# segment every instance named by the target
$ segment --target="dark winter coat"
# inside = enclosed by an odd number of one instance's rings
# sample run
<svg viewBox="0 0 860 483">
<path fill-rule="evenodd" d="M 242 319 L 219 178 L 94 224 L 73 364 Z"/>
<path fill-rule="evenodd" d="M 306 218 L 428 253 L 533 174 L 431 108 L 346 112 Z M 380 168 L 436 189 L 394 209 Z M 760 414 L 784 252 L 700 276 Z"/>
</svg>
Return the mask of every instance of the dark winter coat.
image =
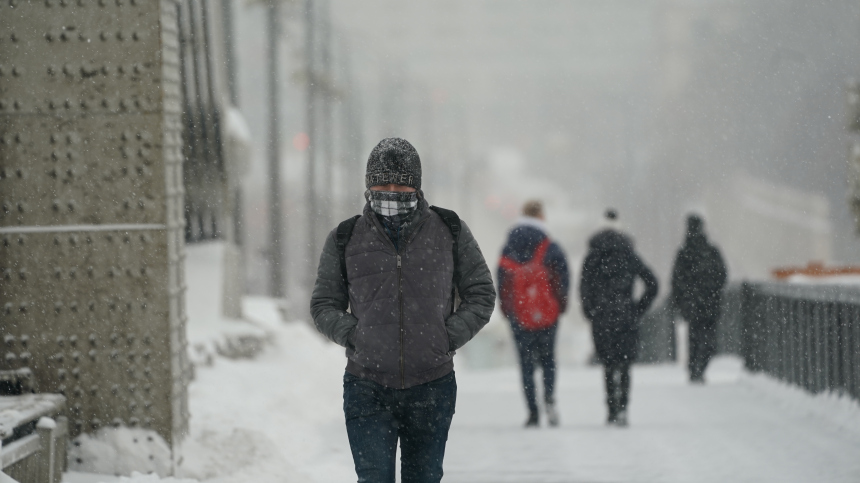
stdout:
<svg viewBox="0 0 860 483">
<path fill-rule="evenodd" d="M 635 360 L 638 343 L 638 321 L 655 299 L 658 289 L 658 283 L 652 272 L 644 264 L 633 250 L 632 241 L 624 235 L 613 230 L 604 230 L 592 237 L 589 243 L 589 251 L 583 264 L 580 289 L 583 310 L 586 318 L 591 321 L 596 353 L 603 364 L 629 363 Z M 645 283 L 645 292 L 638 301 L 633 298 L 634 283 L 637 276 Z"/>
<path fill-rule="evenodd" d="M 490 272 L 476 241 L 466 224 L 462 224 L 458 247 L 459 270 L 454 271 L 453 236 L 448 225 L 421 199 L 418 216 L 402 236 L 399 252 L 385 233 L 381 223 L 368 205 L 357 222 L 345 252 L 348 284 L 342 279 L 335 229 L 327 238 L 320 260 L 317 279 L 311 301 L 311 312 L 317 329 L 331 340 L 347 348 L 347 372 L 389 387 L 406 388 L 438 379 L 453 371 L 452 353 L 471 339 L 489 320 L 495 305 L 495 293 Z M 455 311 L 455 288 L 461 302 Z"/>
<path fill-rule="evenodd" d="M 518 263 L 525 263 L 532 260 L 538 247 L 547 237 L 543 230 L 536 226 L 525 223 L 513 228 L 509 234 L 508 239 L 502 251 L 502 257 L 508 257 Z M 566 309 L 568 302 L 569 284 L 569 271 L 567 261 L 563 251 L 557 243 L 551 242 L 542 262 L 550 274 L 550 282 L 559 303 L 560 312 L 563 313 Z M 514 295 L 509 288 L 507 271 L 500 266 L 497 273 L 498 277 L 498 291 L 503 314 L 512 322 L 512 306 L 514 299 Z"/>
<path fill-rule="evenodd" d="M 704 233 L 689 233 L 683 246 L 679 251 L 674 264 L 672 280 L 672 300 L 684 319 L 693 324 L 714 325 L 720 315 L 721 294 L 727 278 L 726 267 L 719 249 L 709 243 Z"/>
</svg>

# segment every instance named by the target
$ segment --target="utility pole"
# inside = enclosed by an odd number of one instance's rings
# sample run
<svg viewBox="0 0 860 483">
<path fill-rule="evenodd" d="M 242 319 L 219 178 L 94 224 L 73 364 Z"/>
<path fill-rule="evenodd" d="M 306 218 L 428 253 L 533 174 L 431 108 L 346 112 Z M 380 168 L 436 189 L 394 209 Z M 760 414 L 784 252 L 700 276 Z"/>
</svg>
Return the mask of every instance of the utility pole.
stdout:
<svg viewBox="0 0 860 483">
<path fill-rule="evenodd" d="M 323 196 L 320 201 L 323 214 L 319 219 L 327 226 L 332 226 L 335 207 L 333 198 L 337 190 L 335 183 L 334 169 L 335 165 L 334 156 L 334 127 L 333 108 L 335 92 L 335 87 L 332 63 L 331 40 L 331 23 L 330 0 L 320 0 L 320 26 L 321 70 L 324 82 L 321 101 L 322 113 L 322 122 L 320 136 L 323 155 L 321 163 L 324 189 Z"/>
<path fill-rule="evenodd" d="M 308 243 L 308 270 L 307 275 L 309 280 L 313 282 L 315 265 L 314 261 L 318 254 L 317 247 L 316 226 L 318 222 L 319 209 L 318 205 L 316 183 L 316 150 L 318 143 L 316 132 L 316 121 L 315 102 L 316 92 L 315 54 L 315 45 L 314 4 L 313 0 L 305 0 L 305 19 L 306 51 L 305 55 L 307 84 L 306 89 L 306 128 L 308 137 L 310 141 L 307 150 L 307 178 L 306 182 L 308 193 L 307 229 Z"/>
<path fill-rule="evenodd" d="M 280 95 L 278 81 L 278 44 L 280 32 L 280 0 L 268 0 L 268 59 L 269 77 L 268 81 L 269 129 L 268 157 L 269 165 L 269 205 L 270 243 L 269 247 L 270 269 L 270 294 L 276 298 L 282 298 L 285 294 L 283 275 L 284 262 L 282 240 L 283 235 L 281 193 L 279 122 Z"/>
<path fill-rule="evenodd" d="M 228 90 L 230 101 L 233 106 L 238 106 L 238 92 L 236 82 L 236 59 L 234 41 L 234 29 L 233 0 L 221 0 L 222 18 L 222 25 L 224 33 L 224 44 L 225 61 L 227 68 L 227 78 Z"/>
<path fill-rule="evenodd" d="M 363 172 L 360 167 L 361 157 L 361 129 L 358 119 L 358 101 L 351 66 L 352 61 L 347 53 L 347 49 L 341 44 L 339 50 L 342 54 L 341 67 L 342 88 L 341 105 L 341 136 L 340 141 L 344 166 L 342 173 L 344 194 L 342 208 L 348 215 L 356 212 L 354 208 L 360 201 L 363 190 L 359 190 L 359 180 L 363 179 Z"/>
</svg>

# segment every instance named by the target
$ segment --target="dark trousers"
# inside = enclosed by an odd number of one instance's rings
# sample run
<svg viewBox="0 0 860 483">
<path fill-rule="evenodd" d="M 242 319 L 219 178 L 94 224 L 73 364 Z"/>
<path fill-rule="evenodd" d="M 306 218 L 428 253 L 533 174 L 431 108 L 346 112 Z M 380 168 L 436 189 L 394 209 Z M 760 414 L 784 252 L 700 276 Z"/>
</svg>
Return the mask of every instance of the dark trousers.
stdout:
<svg viewBox="0 0 860 483">
<path fill-rule="evenodd" d="M 438 483 L 443 475 L 443 460 L 448 433 L 454 412 L 457 387 L 453 372 L 434 381 L 405 389 L 388 388 L 348 373 L 344 374 L 344 409 L 347 431 L 359 483 L 395 483 L 396 447 L 399 439 L 401 452 L 401 477 L 403 483 Z"/>
<path fill-rule="evenodd" d="M 626 410 L 629 401 L 630 385 L 630 365 L 627 361 L 623 363 L 618 363 L 608 364 L 604 366 L 605 372 L 605 379 L 607 399 L 607 404 L 609 412 L 609 418 L 614 419 L 622 411 Z"/>
<path fill-rule="evenodd" d="M 554 388 L 556 367 L 554 351 L 557 329 L 557 323 L 548 328 L 535 331 L 529 331 L 522 328 L 515 321 L 511 325 L 519 355 L 522 377 L 522 382 L 527 403 L 530 413 L 536 414 L 538 410 L 536 399 L 536 389 L 534 379 L 535 364 L 541 365 L 543 376 L 545 401 L 550 404 L 554 403 Z"/>
<path fill-rule="evenodd" d="M 716 352 L 716 325 L 715 321 L 708 320 L 706 321 L 691 321 L 689 324 L 689 349 L 688 368 L 691 380 L 698 381 L 702 380 L 708 364 Z"/>
</svg>

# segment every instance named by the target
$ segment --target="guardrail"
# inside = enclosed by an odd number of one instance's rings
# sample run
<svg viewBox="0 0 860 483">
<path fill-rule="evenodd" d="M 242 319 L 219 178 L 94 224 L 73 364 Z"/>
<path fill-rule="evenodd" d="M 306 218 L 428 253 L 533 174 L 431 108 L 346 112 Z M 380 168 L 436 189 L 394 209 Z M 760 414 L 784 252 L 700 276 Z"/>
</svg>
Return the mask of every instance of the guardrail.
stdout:
<svg viewBox="0 0 860 483">
<path fill-rule="evenodd" d="M 67 418 L 57 415 L 63 408 L 66 399 L 62 396 L 51 394 L 26 394 L 28 395 L 0 397 L 0 476 L 0 481 L 9 480 L 21 483 L 60 483 L 66 464 L 66 455 L 68 439 L 68 431 Z"/>
<path fill-rule="evenodd" d="M 846 286 L 800 285 L 777 283 L 744 283 L 741 290 L 740 324 L 741 328 L 741 351 L 747 370 L 765 373 L 814 393 L 828 390 L 848 395 L 860 401 L 860 289 Z"/>
</svg>

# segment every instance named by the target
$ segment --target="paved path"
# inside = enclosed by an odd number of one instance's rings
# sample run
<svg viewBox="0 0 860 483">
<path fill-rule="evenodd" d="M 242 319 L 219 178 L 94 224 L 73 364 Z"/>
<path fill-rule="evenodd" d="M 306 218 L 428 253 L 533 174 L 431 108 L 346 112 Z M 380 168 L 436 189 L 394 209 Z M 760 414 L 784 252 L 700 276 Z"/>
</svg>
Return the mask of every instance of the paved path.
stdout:
<svg viewBox="0 0 860 483">
<path fill-rule="evenodd" d="M 557 396 L 563 423 L 560 428 L 523 429 L 525 410 L 513 370 L 466 373 L 459 375 L 459 402 L 447 452 L 445 482 L 458 483 L 686 482 L 860 482 L 860 428 L 857 408 L 831 398 L 819 401 L 765 380 L 744 376 L 736 360 L 720 360 L 709 373 L 711 384 L 692 387 L 685 382 L 683 372 L 678 366 L 642 367 L 634 369 L 629 429 L 605 427 L 601 372 L 592 368 L 561 369 Z M 833 406 L 848 411 L 848 419 L 837 420 L 838 414 L 824 414 Z"/>
</svg>

